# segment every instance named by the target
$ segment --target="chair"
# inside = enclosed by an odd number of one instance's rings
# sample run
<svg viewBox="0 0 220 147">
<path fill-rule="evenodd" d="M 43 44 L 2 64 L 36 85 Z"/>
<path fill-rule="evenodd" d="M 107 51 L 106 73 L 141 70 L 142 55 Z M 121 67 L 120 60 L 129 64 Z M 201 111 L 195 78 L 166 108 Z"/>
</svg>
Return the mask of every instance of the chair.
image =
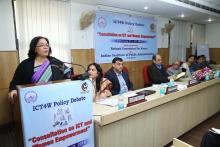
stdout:
<svg viewBox="0 0 220 147">
<path fill-rule="evenodd" d="M 123 67 L 123 71 L 127 73 L 128 73 L 128 68 L 124 66 Z"/>
<path fill-rule="evenodd" d="M 167 65 L 166 69 L 169 69 L 167 68 L 172 67 L 172 64 L 168 64 L 170 65 Z"/>
<path fill-rule="evenodd" d="M 194 147 L 178 139 L 174 138 L 173 139 L 173 145 L 170 147 Z"/>
<path fill-rule="evenodd" d="M 152 85 L 152 83 L 149 78 L 148 69 L 148 65 L 145 65 L 143 69 L 143 73 L 144 83 L 144 87 L 147 87 Z"/>
</svg>

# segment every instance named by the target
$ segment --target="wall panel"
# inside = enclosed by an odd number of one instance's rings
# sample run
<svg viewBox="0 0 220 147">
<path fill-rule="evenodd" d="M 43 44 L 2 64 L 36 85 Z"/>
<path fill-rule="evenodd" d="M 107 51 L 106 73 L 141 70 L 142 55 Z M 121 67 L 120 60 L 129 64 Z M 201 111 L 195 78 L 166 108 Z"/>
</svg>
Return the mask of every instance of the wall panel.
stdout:
<svg viewBox="0 0 220 147">
<path fill-rule="evenodd" d="M 7 98 L 8 96 L 8 90 L 9 84 L 13 76 L 15 70 L 18 64 L 18 59 L 17 52 L 15 51 L 0 51 L 0 79 L 1 83 L 0 86 L 0 125 L 2 125 L 13 122 L 12 121 L 12 115 L 11 106 Z"/>
<path fill-rule="evenodd" d="M 134 89 L 138 89 L 143 87 L 144 83 L 143 78 L 143 69 L 144 65 L 149 65 L 153 62 L 150 60 L 146 61 L 140 61 L 124 62 L 124 66 L 126 66 L 127 67 L 129 71 L 129 75 L 130 79 L 134 85 Z M 94 51 L 94 49 L 72 49 L 71 52 L 72 58 L 74 63 L 79 63 L 85 66 L 86 68 L 89 63 L 95 62 Z M 159 54 L 161 54 L 163 62 L 165 66 L 168 65 L 169 59 L 169 49 L 167 48 L 159 48 L 158 51 Z M 110 68 L 111 68 L 111 63 L 106 63 L 104 64 L 100 64 L 102 68 L 104 73 Z M 74 66 L 74 73 L 79 74 L 79 73 L 83 73 L 83 70 L 78 67 Z"/>
</svg>

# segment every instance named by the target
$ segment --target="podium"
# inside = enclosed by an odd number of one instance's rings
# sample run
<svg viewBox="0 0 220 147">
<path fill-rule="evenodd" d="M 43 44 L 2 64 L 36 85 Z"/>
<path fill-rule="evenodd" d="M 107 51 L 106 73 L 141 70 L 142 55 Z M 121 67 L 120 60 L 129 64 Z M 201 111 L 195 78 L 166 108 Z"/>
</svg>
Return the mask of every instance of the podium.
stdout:
<svg viewBox="0 0 220 147">
<path fill-rule="evenodd" d="M 92 84 L 89 80 L 79 81 L 72 81 L 66 80 L 64 81 L 57 81 L 45 84 L 31 84 L 27 85 L 17 86 L 18 92 L 18 97 L 15 101 L 14 114 L 14 118 L 16 130 L 17 143 L 19 147 L 38 147 L 42 146 L 61 147 L 73 147 L 77 146 L 94 147 L 94 136 L 93 115 L 92 111 L 93 93 L 94 90 Z"/>
</svg>

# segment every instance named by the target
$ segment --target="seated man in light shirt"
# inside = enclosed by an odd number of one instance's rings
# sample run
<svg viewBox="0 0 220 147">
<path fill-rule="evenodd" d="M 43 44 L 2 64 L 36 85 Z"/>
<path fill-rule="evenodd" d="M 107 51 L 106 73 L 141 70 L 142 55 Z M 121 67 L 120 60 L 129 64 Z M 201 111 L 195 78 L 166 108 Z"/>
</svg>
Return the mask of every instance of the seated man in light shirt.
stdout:
<svg viewBox="0 0 220 147">
<path fill-rule="evenodd" d="M 169 76 L 174 76 L 179 74 L 183 71 L 182 70 L 180 67 L 180 61 L 179 60 L 175 60 L 177 61 L 173 62 L 172 66 L 167 69 L 167 72 Z"/>
<path fill-rule="evenodd" d="M 128 73 L 124 71 L 123 70 L 123 60 L 121 58 L 117 57 L 115 57 L 112 61 L 112 68 L 111 68 L 106 72 L 105 77 L 106 78 L 111 81 L 112 85 L 111 91 L 112 95 L 118 95 L 116 94 L 127 92 L 129 90 L 133 90 L 133 85 L 129 78 Z"/>
</svg>

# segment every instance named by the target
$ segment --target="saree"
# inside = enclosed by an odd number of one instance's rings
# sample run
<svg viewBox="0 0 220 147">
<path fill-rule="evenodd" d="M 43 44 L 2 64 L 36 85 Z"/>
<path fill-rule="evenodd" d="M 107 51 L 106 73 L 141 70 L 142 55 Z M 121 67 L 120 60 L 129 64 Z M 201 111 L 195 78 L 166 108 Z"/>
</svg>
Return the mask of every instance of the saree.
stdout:
<svg viewBox="0 0 220 147">
<path fill-rule="evenodd" d="M 50 65 L 50 61 L 48 60 L 47 60 L 43 62 L 44 63 L 38 66 L 34 67 L 34 74 L 33 74 L 31 82 L 34 83 L 45 83 L 51 80 L 52 78 L 52 70 Z"/>
</svg>

